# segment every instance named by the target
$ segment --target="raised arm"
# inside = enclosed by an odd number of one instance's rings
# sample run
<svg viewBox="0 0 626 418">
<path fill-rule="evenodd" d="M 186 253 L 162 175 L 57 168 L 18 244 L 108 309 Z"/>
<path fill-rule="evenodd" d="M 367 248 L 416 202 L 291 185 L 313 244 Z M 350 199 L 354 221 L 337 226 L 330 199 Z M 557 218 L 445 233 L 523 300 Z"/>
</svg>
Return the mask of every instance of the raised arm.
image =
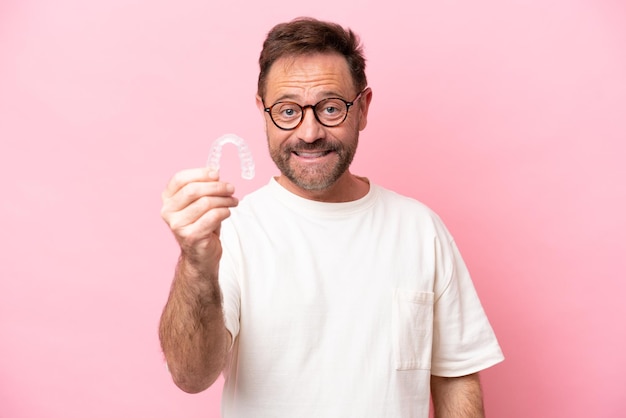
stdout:
<svg viewBox="0 0 626 418">
<path fill-rule="evenodd" d="M 478 373 L 460 377 L 443 377 L 431 376 L 431 391 L 435 413 L 435 418 L 484 418 L 484 410 L 482 396 L 482 392 Z"/>
<path fill-rule="evenodd" d="M 163 193 L 162 217 L 169 226 L 180 246 L 181 252 L 169 296 L 161 317 L 159 335 L 162 349 L 175 384 L 185 392 L 198 393 L 209 387 L 217 378 L 223 369 L 231 342 L 231 336 L 224 324 L 221 293 L 218 282 L 218 272 L 222 249 L 219 236 L 221 222 L 230 215 L 230 208 L 237 205 L 237 199 L 233 195 L 234 190 L 231 185 L 219 181 L 216 173 L 211 174 L 205 169 L 184 170 L 174 176 Z"/>
</svg>

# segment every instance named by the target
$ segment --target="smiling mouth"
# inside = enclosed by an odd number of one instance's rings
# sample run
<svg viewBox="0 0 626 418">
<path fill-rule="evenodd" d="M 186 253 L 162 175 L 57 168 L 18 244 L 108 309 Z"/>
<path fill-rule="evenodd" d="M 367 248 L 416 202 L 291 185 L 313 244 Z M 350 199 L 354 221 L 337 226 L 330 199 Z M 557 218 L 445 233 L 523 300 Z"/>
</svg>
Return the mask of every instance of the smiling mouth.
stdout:
<svg viewBox="0 0 626 418">
<path fill-rule="evenodd" d="M 318 151 L 314 152 L 310 151 L 293 151 L 293 153 L 299 157 L 304 158 L 320 158 L 325 156 L 331 153 L 333 151 L 329 150 L 325 150 L 323 151 Z"/>
</svg>

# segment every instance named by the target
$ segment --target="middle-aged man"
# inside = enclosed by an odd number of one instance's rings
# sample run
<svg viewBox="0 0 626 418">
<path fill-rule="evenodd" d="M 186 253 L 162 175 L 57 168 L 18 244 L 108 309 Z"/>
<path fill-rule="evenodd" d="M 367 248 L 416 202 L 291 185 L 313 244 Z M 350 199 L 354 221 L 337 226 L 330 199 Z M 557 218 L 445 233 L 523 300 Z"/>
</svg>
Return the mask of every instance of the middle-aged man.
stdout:
<svg viewBox="0 0 626 418">
<path fill-rule="evenodd" d="M 268 35 L 261 51 L 257 103 L 265 122 L 270 154 L 281 173 L 238 203 L 232 186 L 207 169 L 191 169 L 175 174 L 164 192 L 162 214 L 180 244 L 181 254 L 159 328 L 162 347 L 173 380 L 184 392 L 203 392 L 223 372 L 225 379 L 222 402 L 222 416 L 229 418 L 428 417 L 431 393 L 436 417 L 484 417 L 478 372 L 504 359 L 455 242 L 437 215 L 416 200 L 393 193 L 348 170 L 357 148 L 359 132 L 365 128 L 372 94 L 365 77 L 365 60 L 356 34 L 336 24 L 304 18 L 275 26 Z"/>
</svg>

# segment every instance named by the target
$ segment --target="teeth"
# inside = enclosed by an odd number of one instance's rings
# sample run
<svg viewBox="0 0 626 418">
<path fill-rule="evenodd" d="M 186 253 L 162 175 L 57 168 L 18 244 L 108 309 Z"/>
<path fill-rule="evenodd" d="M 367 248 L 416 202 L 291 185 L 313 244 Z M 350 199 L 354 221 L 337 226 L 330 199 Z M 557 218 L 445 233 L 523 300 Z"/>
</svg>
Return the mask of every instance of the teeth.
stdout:
<svg viewBox="0 0 626 418">
<path fill-rule="evenodd" d="M 304 158 L 318 158 L 323 156 L 327 154 L 326 150 L 321 152 L 296 152 L 297 155 Z"/>
</svg>

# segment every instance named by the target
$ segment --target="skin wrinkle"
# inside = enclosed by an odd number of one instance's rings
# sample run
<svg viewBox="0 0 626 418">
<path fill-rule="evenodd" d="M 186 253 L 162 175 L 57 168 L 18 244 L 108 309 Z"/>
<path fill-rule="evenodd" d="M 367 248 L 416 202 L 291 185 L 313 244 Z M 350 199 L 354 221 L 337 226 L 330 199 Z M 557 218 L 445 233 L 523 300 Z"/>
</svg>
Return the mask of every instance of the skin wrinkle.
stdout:
<svg viewBox="0 0 626 418">
<path fill-rule="evenodd" d="M 328 98 L 337 98 L 335 97 L 343 98 L 349 100 L 341 96 L 341 94 L 337 92 L 332 90 L 324 91 L 318 93 L 321 99 L 311 103 L 298 103 L 303 107 L 307 105 L 313 105 L 323 99 Z M 293 101 L 297 103 L 297 100 L 303 95 L 295 94 L 285 94 L 275 99 L 277 100 L 268 106 L 269 107 L 276 103 L 284 101 Z"/>
<path fill-rule="evenodd" d="M 281 66 L 283 74 L 290 74 L 295 85 L 290 88 L 299 88 L 306 89 L 305 84 L 314 84 L 320 81 L 314 77 L 327 78 L 336 78 L 336 71 L 332 68 L 325 72 L 311 77 L 311 74 L 298 74 L 299 69 L 294 70 L 294 67 L 300 65 L 298 61 L 302 58 L 318 56 L 327 57 L 336 57 L 345 63 L 345 67 L 348 74 L 348 79 L 354 90 L 360 90 L 352 80 L 352 76 L 347 62 L 341 54 L 330 52 L 324 53 L 317 52 L 293 56 L 285 56 L 278 59 L 270 68 L 266 77 L 263 92 L 264 96 L 267 96 L 268 92 L 267 86 L 271 84 L 270 78 L 270 74 L 276 70 L 276 67 Z M 338 94 L 338 91 L 330 90 L 325 93 L 332 94 Z M 281 87 L 281 81 L 279 81 L 275 87 Z"/>
</svg>

